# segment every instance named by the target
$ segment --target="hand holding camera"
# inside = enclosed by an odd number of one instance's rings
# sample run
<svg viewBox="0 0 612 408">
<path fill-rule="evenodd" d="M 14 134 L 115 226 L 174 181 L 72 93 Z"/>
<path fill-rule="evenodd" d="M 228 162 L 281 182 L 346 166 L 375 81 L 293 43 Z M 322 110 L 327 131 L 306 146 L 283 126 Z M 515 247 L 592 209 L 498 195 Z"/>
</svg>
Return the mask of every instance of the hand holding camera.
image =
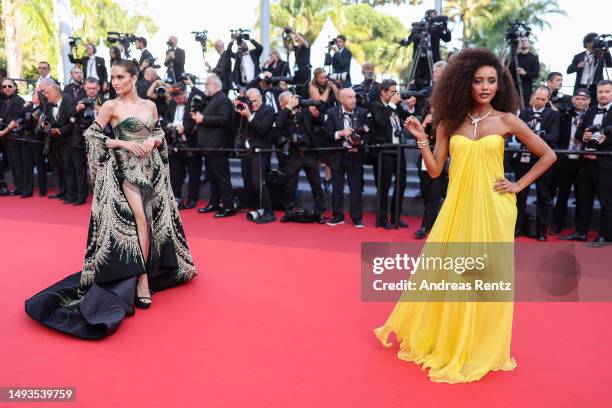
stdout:
<svg viewBox="0 0 612 408">
<path fill-rule="evenodd" d="M 195 123 L 200 124 L 203 122 L 203 117 L 202 113 L 198 112 L 192 112 L 191 114 L 191 118 L 193 119 Z"/>
<path fill-rule="evenodd" d="M 401 95 L 399 92 L 395 92 L 391 97 L 390 101 L 389 102 L 395 105 L 397 105 L 400 103 L 401 99 Z"/>
<path fill-rule="evenodd" d="M 292 96 L 287 103 L 287 107 L 290 109 L 294 109 L 298 106 L 300 105 L 300 100 L 298 96 Z"/>
</svg>

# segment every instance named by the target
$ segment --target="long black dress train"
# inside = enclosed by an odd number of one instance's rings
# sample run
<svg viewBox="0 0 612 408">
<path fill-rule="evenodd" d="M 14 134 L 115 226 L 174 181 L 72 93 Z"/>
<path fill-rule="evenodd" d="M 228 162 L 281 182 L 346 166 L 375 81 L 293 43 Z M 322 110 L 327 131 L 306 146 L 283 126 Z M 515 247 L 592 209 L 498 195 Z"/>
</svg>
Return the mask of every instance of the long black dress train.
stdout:
<svg viewBox="0 0 612 408">
<path fill-rule="evenodd" d="M 25 309 L 29 316 L 47 326 L 79 337 L 91 339 L 104 337 L 115 332 L 125 316 L 134 314 L 134 305 L 138 275 L 147 272 L 150 289 L 155 292 L 186 282 L 197 275 L 172 193 L 169 174 L 167 147 L 160 125 L 151 118 L 144 122 L 134 117 L 130 117 L 117 124 L 114 128 L 115 137 L 122 140 L 142 142 L 149 136 L 162 137 L 163 143 L 144 158 L 140 158 L 123 149 L 110 149 L 106 147 L 106 138 L 99 124 L 95 122 L 85 133 L 88 160 L 93 191 L 93 197 L 85 258 L 82 271 L 69 276 L 25 301 Z M 140 193 L 148 226 L 150 242 L 149 258 L 145 264 L 138 237 L 135 219 L 122 188 L 124 181 L 137 187 Z"/>
</svg>

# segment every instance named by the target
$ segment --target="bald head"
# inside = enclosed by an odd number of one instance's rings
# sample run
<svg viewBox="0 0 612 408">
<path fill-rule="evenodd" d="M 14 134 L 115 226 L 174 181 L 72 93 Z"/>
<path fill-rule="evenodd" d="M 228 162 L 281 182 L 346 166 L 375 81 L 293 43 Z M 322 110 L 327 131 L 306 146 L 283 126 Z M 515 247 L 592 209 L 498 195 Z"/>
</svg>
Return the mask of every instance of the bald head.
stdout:
<svg viewBox="0 0 612 408">
<path fill-rule="evenodd" d="M 220 54 L 225 50 L 224 42 L 220 39 L 217 39 L 214 44 L 214 47 L 216 51 Z"/>
<path fill-rule="evenodd" d="M 257 111 L 262 104 L 262 98 L 261 94 L 259 90 L 255 88 L 249 88 L 246 92 L 246 96 L 250 101 L 253 107 L 253 110 Z"/>
<path fill-rule="evenodd" d="M 339 96 L 341 104 L 345 110 L 350 111 L 354 110 L 356 106 L 356 96 L 355 91 L 351 88 L 344 88 L 340 90 Z"/>
<path fill-rule="evenodd" d="M 169 36 L 168 43 L 171 44 L 172 47 L 176 47 L 178 41 L 176 36 Z"/>
<path fill-rule="evenodd" d="M 157 78 L 157 74 L 154 68 L 150 67 L 148 68 L 146 68 L 144 72 L 144 79 L 150 81 L 155 81 Z"/>
</svg>

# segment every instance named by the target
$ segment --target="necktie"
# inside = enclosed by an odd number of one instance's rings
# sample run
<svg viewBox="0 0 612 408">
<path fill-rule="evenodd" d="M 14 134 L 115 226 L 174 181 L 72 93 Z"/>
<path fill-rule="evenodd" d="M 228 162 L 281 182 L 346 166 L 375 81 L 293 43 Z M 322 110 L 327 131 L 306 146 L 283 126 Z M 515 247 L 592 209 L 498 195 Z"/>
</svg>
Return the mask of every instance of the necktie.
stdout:
<svg viewBox="0 0 612 408">
<path fill-rule="evenodd" d="M 597 114 L 604 114 L 604 116 L 607 112 L 607 108 L 599 108 L 598 107 L 596 115 Z"/>
</svg>

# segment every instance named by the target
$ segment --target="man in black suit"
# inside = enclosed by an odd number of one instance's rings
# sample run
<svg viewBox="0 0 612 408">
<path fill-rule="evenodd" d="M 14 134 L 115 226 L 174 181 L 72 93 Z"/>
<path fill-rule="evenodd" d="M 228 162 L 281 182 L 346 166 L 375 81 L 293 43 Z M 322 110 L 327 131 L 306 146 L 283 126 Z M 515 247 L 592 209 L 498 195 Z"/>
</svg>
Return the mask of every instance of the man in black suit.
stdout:
<svg viewBox="0 0 612 408">
<path fill-rule="evenodd" d="M 56 84 L 60 84 L 59 83 L 56 79 L 51 76 L 50 72 L 51 68 L 49 63 L 45 61 L 42 61 L 38 63 L 38 67 L 39 77 L 36 83 L 35 88 L 38 92 L 42 90 L 41 85 L 40 87 L 42 79 L 47 79 L 51 80 L 51 81 Z"/>
<path fill-rule="evenodd" d="M 332 67 L 334 73 L 348 73 L 347 80 L 344 82 L 343 87 L 352 87 L 350 76 L 350 67 L 352 59 L 352 55 L 351 50 L 345 47 L 346 41 L 346 36 L 342 35 L 338 35 L 332 48 L 335 51 L 332 57 Z"/>
<path fill-rule="evenodd" d="M 73 52 L 75 50 L 72 47 L 68 55 L 70 62 L 74 64 L 80 64 L 84 74 L 84 77 L 88 78 L 92 77 L 97 79 L 102 92 L 108 92 L 108 74 L 104 58 L 96 56 L 97 49 L 94 44 L 88 43 L 85 47 L 86 55 L 79 59 L 74 58 Z"/>
<path fill-rule="evenodd" d="M 571 63 L 567 69 L 567 74 L 576 73 L 576 78 L 574 87 L 574 91 L 580 88 L 586 88 L 590 91 L 591 107 L 597 103 L 597 95 L 596 84 L 603 79 L 603 73 L 604 67 L 612 67 L 612 57 L 609 50 L 603 51 L 594 49 L 594 43 L 599 36 L 597 33 L 588 33 L 583 40 L 584 51 L 575 55 Z"/>
<path fill-rule="evenodd" d="M 167 68 L 167 78 L 173 82 L 179 82 L 182 75 L 185 71 L 184 64 L 185 66 L 185 51 L 177 46 L 177 41 L 178 41 L 176 36 L 170 36 L 167 42 L 168 48 L 166 55 L 164 64 Z"/>
<path fill-rule="evenodd" d="M 373 134 L 372 143 L 377 144 L 397 144 L 404 143 L 403 121 L 409 116 L 402 102 L 400 93 L 397 89 L 397 83 L 393 80 L 387 79 L 382 82 L 380 89 L 380 97 L 372 102 L 370 106 L 373 122 Z M 394 197 L 391 203 L 391 214 L 395 214 L 395 195 L 399 193 L 399 212 L 401 216 L 403 199 L 406 186 L 407 169 L 405 155 L 402 149 L 399 159 L 399 175 L 397 171 L 398 158 L 394 155 L 382 155 L 380 189 L 378 193 L 380 197 L 380 218 L 377 224 L 386 229 L 393 228 L 388 219 L 388 196 L 392 178 L 399 179 L 399 191 L 394 191 Z M 393 219 L 393 224 L 400 225 L 400 219 Z M 378 175 L 378 160 L 376 160 L 375 171 Z"/>
<path fill-rule="evenodd" d="M 566 155 L 560 154 L 554 166 L 554 171 L 558 192 L 554 210 L 553 221 L 550 231 L 551 234 L 559 234 L 563 229 L 566 223 L 567 205 L 573 187 L 575 196 L 577 194 L 578 176 L 582 160 L 578 154 L 570 154 Z M 584 118 L 584 115 L 590 104 L 590 95 L 588 89 L 578 89 L 572 99 L 572 108 L 570 111 L 561 113 L 559 139 L 557 147 L 564 150 L 573 150 L 577 151 L 581 149 L 582 141 L 575 138 L 578 127 Z"/>
<path fill-rule="evenodd" d="M 142 37 L 137 37 L 135 43 L 135 47 L 141 51 L 139 62 L 140 69 L 141 73 L 148 67 L 153 67 L 155 59 L 151 53 L 147 48 L 147 42 L 146 38 Z"/>
<path fill-rule="evenodd" d="M 44 108 L 45 116 L 51 121 L 51 133 L 52 141 L 50 153 L 53 157 L 51 161 L 52 166 L 56 175 L 56 181 L 60 177 L 64 179 L 65 183 L 65 191 L 59 190 L 58 194 L 49 197 L 63 199 L 65 204 L 74 204 L 79 198 L 75 169 L 75 163 L 78 162 L 78 158 L 73 162 L 72 157 L 79 155 L 75 151 L 78 147 L 82 138 L 78 133 L 75 135 L 74 129 L 75 119 L 75 103 L 69 95 L 63 94 L 60 87 L 56 85 L 51 85 L 45 88 L 45 94 L 47 102 Z"/>
<path fill-rule="evenodd" d="M 248 45 L 244 39 L 240 44 L 237 44 L 238 48 L 236 53 L 231 52 L 231 56 L 235 61 L 233 73 L 233 79 L 234 83 L 241 86 L 245 86 L 257 76 L 261 72 L 260 65 L 260 58 L 263 52 L 263 47 L 255 40 L 251 38 L 250 41 L 254 46 L 254 50 L 249 50 Z M 228 46 L 229 51 L 232 48 L 234 41 L 231 41 Z"/>
<path fill-rule="evenodd" d="M 531 107 L 521 112 L 519 116 L 526 124 L 552 148 L 556 148 L 559 135 L 559 113 L 546 106 L 549 100 L 550 90 L 545 86 L 539 86 L 531 97 Z M 537 222 L 536 237 L 538 241 L 547 241 L 547 229 L 550 224 L 552 215 L 552 188 L 553 170 L 549 169 L 536 180 L 537 203 L 536 208 L 536 218 Z M 529 186 L 517 194 L 517 204 L 518 214 L 516 223 L 515 236 L 524 232 L 526 203 L 529 191 Z M 516 180 L 520 180 L 535 164 L 537 157 L 531 153 L 518 153 L 515 169 Z"/>
<path fill-rule="evenodd" d="M 332 175 L 332 202 L 333 218 L 326 224 L 334 226 L 344 223 L 344 197 L 345 173 L 348 180 L 350 195 L 350 212 L 351 218 L 356 228 L 363 228 L 362 217 L 362 191 L 363 153 L 357 148 L 359 141 L 356 131 L 367 130 L 367 112 L 363 109 L 356 106 L 356 93 L 350 88 L 345 88 L 340 91 L 340 101 L 341 105 L 328 110 L 325 128 L 328 139 L 332 147 L 338 147 L 344 149 L 331 151 L 328 160 Z M 366 139 L 360 138 L 364 145 L 368 142 L 366 133 Z"/>
<path fill-rule="evenodd" d="M 227 96 L 232 86 L 231 59 L 231 46 L 226 49 L 222 40 L 218 39 L 214 44 L 215 49 L 219 55 L 219 59 L 215 67 L 213 68 L 205 61 L 208 72 L 216 74 L 222 81 L 222 90 Z"/>
<path fill-rule="evenodd" d="M 70 71 L 71 75 L 71 82 L 65 86 L 63 92 L 71 97 L 75 102 L 75 103 L 85 97 L 85 93 L 83 79 L 84 81 L 82 69 L 78 66 L 74 66 Z"/>
<path fill-rule="evenodd" d="M 23 114 L 25 102 L 18 94 L 18 90 L 16 82 L 11 79 L 5 78 L 1 83 L 0 96 L 0 144 L 6 140 L 6 151 L 13 178 L 14 189 L 11 193 L 12 195 L 31 196 L 31 191 L 26 191 L 24 177 L 23 151 L 25 148 L 24 143 L 16 139 L 23 138 L 23 133 L 16 121 L 23 118 Z"/>
<path fill-rule="evenodd" d="M 258 90 L 261 94 L 264 105 L 271 107 L 277 114 L 279 110 L 279 96 L 283 91 L 279 88 L 278 83 L 272 83 L 270 80 L 272 73 L 268 71 L 263 71 L 254 79 L 248 84 L 247 89 L 253 88 Z"/>
<path fill-rule="evenodd" d="M 531 44 L 528 37 L 522 37 L 519 41 L 518 47 L 516 52 L 518 65 L 517 67 L 514 60 L 509 61 L 509 65 L 508 67 L 514 81 L 515 87 L 519 93 L 522 93 L 524 105 L 526 109 L 530 104 L 533 86 L 533 81 L 538 77 L 540 66 L 539 57 L 530 51 Z M 519 77 L 521 82 L 521 87 L 519 90 Z"/>
<path fill-rule="evenodd" d="M 236 99 L 234 103 L 237 111 L 241 118 L 241 127 L 245 129 L 239 144 L 239 148 L 254 149 L 261 148 L 268 149 L 272 147 L 271 131 L 275 116 L 273 109 L 263 104 L 260 92 L 256 89 L 248 89 L 246 93 L 248 104 Z M 270 168 L 270 153 L 258 153 L 253 151 L 242 157 L 241 167 L 246 191 L 253 191 L 257 194 L 260 216 L 254 221 L 259 224 L 272 222 L 276 220 L 273 210 L 269 192 L 264 180 Z"/>
<path fill-rule="evenodd" d="M 207 99 L 205 104 L 200 111 L 192 114 L 192 118 L 197 125 L 197 147 L 209 149 L 220 149 L 229 147 L 232 135 L 231 126 L 233 107 L 231 102 L 221 89 L 223 85 L 221 79 L 215 74 L 209 74 L 205 83 L 205 95 Z M 216 211 L 215 218 L 221 218 L 234 215 L 236 211 L 233 201 L 228 152 L 213 152 L 206 152 L 204 157 L 206 168 L 206 173 L 209 179 L 211 194 L 207 206 L 198 210 L 201 214 Z"/>
<path fill-rule="evenodd" d="M 601 206 L 601 215 L 599 235 L 595 240 L 594 246 L 599 246 L 612 242 L 612 156 L 586 155 L 584 159 L 578 174 L 576 219 L 576 232 L 559 238 L 565 240 L 571 240 L 586 241 L 595 196 L 597 192 Z M 602 80 L 597 85 L 597 105 L 588 109 L 576 132 L 576 139 L 583 141 L 583 149 L 608 152 L 612 152 L 612 80 Z M 602 130 L 594 133 L 590 128 L 594 125 L 599 125 Z"/>
</svg>

